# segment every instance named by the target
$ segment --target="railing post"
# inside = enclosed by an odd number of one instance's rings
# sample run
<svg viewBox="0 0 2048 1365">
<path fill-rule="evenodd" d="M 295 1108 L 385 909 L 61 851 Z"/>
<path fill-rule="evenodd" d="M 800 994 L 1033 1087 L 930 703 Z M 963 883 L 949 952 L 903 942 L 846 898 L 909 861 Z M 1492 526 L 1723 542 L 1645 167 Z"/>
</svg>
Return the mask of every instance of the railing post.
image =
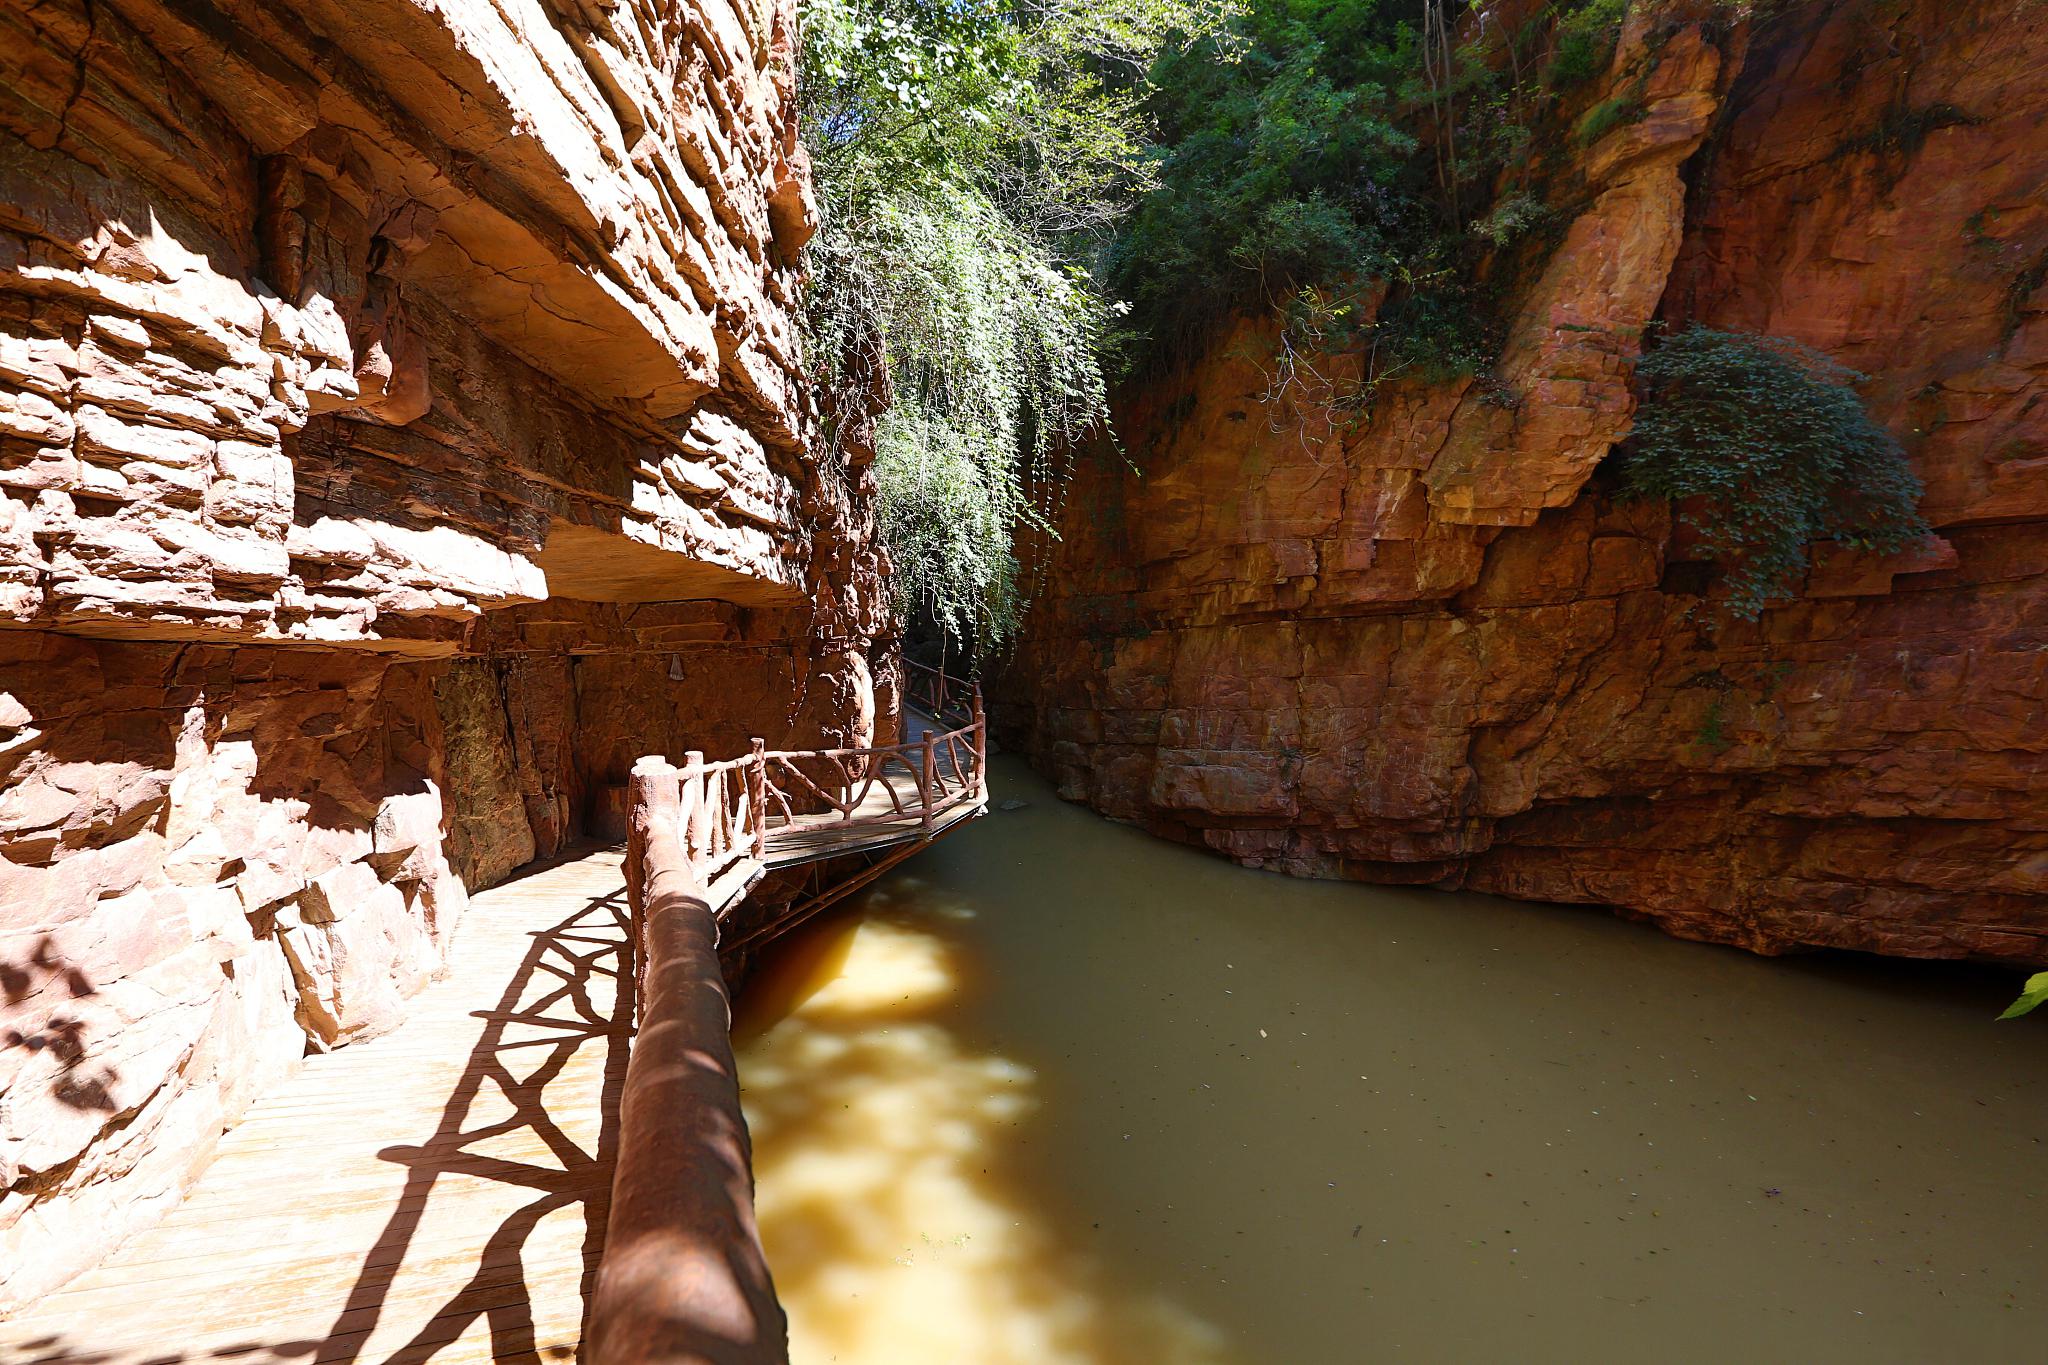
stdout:
<svg viewBox="0 0 2048 1365">
<path fill-rule="evenodd" d="M 922 813 L 922 827 L 927 838 L 931 835 L 934 823 L 934 814 L 936 773 L 935 732 L 927 728 L 922 742 L 921 791 L 923 808 Z"/>
<path fill-rule="evenodd" d="M 753 823 L 752 855 L 758 860 L 765 855 L 766 809 L 765 739 L 756 736 L 752 742 L 753 753 L 751 766 L 748 771 L 750 817 Z"/>
<path fill-rule="evenodd" d="M 974 729 L 974 750 L 976 794 L 985 798 L 987 790 L 987 729 L 981 685 L 978 679 L 973 682 L 971 705 L 971 716 Z"/>
<path fill-rule="evenodd" d="M 702 799 L 704 782 L 704 753 L 695 750 L 686 752 L 683 773 L 684 798 L 681 836 L 685 858 L 694 869 L 708 850 L 706 845 L 710 829 L 710 803 Z"/>
<path fill-rule="evenodd" d="M 634 971 L 634 1007 L 636 1019 L 645 1002 L 646 943 L 645 938 L 647 899 L 654 848 L 664 840 L 680 837 L 680 773 L 662 757 L 650 756 L 637 760 L 629 776 L 629 832 L 626 871 Z"/>
<path fill-rule="evenodd" d="M 679 792 L 675 825 L 676 844 L 685 863 L 694 867 L 696 859 L 695 843 L 697 818 L 697 785 L 691 762 L 686 754 L 686 763 L 676 772 Z"/>
</svg>

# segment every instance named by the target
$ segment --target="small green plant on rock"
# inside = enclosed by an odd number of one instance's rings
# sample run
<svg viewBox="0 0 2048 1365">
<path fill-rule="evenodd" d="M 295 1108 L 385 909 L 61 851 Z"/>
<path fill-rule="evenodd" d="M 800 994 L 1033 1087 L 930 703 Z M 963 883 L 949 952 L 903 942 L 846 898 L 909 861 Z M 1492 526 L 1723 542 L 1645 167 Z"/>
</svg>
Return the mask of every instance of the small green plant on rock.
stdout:
<svg viewBox="0 0 2048 1365">
<path fill-rule="evenodd" d="M 1645 107 L 1638 93 L 1632 89 L 1593 106 L 1581 119 L 1577 129 L 1577 136 L 1581 145 L 1589 147 L 1598 142 L 1609 133 L 1627 124 L 1640 121 L 1644 117 Z"/>
<path fill-rule="evenodd" d="M 1551 210 L 1532 195 L 1517 192 L 1505 195 L 1482 217 L 1472 224 L 1472 231 L 1495 246 L 1505 246 L 1543 224 L 1553 216 Z"/>
<path fill-rule="evenodd" d="M 1728 735 L 1726 703 L 1724 696 L 1716 696 L 1709 703 L 1696 736 L 1696 743 L 1717 754 L 1724 752 L 1733 746 L 1734 740 Z"/>
<path fill-rule="evenodd" d="M 1905 549 L 1929 533 L 1916 505 L 1922 488 L 1894 438 L 1870 417 L 1854 387 L 1863 377 L 1798 342 L 1694 326 L 1667 339 L 1640 362 L 1637 372 L 1647 389 L 1622 474 L 1625 494 L 1670 499 L 1706 549 L 1724 568 L 1734 614 L 1753 620 L 1769 600 L 1790 594 L 1806 566 L 1808 545 L 1826 539 L 1885 554 Z"/>
</svg>

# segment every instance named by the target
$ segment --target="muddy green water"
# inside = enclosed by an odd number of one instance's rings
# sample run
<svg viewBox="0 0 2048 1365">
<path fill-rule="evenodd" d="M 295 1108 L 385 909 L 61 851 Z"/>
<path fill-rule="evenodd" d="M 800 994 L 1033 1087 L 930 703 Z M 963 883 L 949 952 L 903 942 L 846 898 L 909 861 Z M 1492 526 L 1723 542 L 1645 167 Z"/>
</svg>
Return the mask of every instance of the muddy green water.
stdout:
<svg viewBox="0 0 2048 1365">
<path fill-rule="evenodd" d="M 931 848 L 849 910 L 790 939 L 740 1002 L 740 1063 L 756 1151 L 762 1231 L 789 1316 L 796 1364 L 1231 1363 L 1296 1365 L 1382 1360 L 2012 1361 L 2048 1358 L 2048 1018 L 1997 1024 L 2013 975 L 1843 957 L 1771 960 L 1673 940 L 1595 912 L 1266 876 L 1121 828 L 1067 804 L 1013 760 L 999 762 L 995 800 L 1027 800 Z"/>
</svg>

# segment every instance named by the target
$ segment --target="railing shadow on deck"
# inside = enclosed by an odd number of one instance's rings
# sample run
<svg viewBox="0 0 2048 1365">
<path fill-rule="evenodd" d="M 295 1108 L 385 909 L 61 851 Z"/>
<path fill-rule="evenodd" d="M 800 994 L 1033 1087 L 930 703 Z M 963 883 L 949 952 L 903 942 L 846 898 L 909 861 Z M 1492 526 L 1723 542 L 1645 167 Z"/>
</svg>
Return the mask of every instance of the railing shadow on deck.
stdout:
<svg viewBox="0 0 2048 1365">
<path fill-rule="evenodd" d="M 141 1356 L 56 1334 L 15 1343 L 30 1352 L 22 1364 L 100 1365 L 146 1359 L 147 1365 L 177 1365 L 204 1360 L 342 1365 L 363 1359 L 407 1262 L 436 1186 L 444 1177 L 481 1178 L 531 1190 L 534 1197 L 497 1223 L 476 1251 L 474 1270 L 437 1301 L 413 1336 L 395 1347 L 379 1342 L 374 1355 L 384 1365 L 423 1365 L 451 1345 L 479 1320 L 487 1321 L 494 1361 L 538 1364 L 571 1359 L 574 1346 L 538 1342 L 523 1251 L 538 1225 L 553 1212 L 583 1206 L 581 1295 L 586 1311 L 603 1242 L 631 1026 L 628 919 L 622 890 L 586 900 L 562 919 L 532 933 L 533 940 L 492 1005 L 473 1013 L 486 1022 L 432 1131 L 419 1143 L 383 1148 L 378 1157 L 409 1169 L 385 1224 L 359 1264 L 353 1286 L 325 1334 L 276 1340 L 253 1339 L 194 1351 L 169 1341 Z M 597 1150 L 586 1152 L 547 1109 L 545 1091 L 585 1046 L 605 1047 Z M 494 1156 L 479 1148 L 525 1130 L 538 1137 L 560 1166 Z M 496 1096 L 511 1108 L 510 1116 L 477 1122 L 477 1110 Z M 602 978 L 616 982 L 616 997 L 609 1012 L 592 995 Z M 548 1031 L 538 1038 L 511 1036 L 530 1030 Z"/>
<path fill-rule="evenodd" d="M 658 759 L 636 764 L 626 894 L 594 897 L 534 938 L 497 1000 L 434 1129 L 422 1142 L 382 1149 L 381 1158 L 408 1167 L 404 1188 L 324 1335 L 186 1352 L 169 1343 L 148 1365 L 203 1359 L 349 1365 L 365 1357 L 441 1178 L 479 1177 L 530 1190 L 535 1196 L 497 1224 L 477 1254 L 474 1269 L 397 1349 L 375 1348 L 384 1365 L 423 1365 L 480 1320 L 486 1321 L 496 1361 L 567 1359 L 566 1349 L 540 1350 L 521 1251 L 548 1215 L 580 1203 L 584 1212 L 582 1359 L 601 1365 L 697 1360 L 751 1364 L 786 1360 L 785 1332 L 753 1221 L 750 1157 L 728 1033 L 731 1012 L 718 966 L 718 926 L 707 883 L 790 830 L 828 828 L 912 844 L 932 837 L 938 816 L 986 798 L 986 729 L 977 688 L 952 680 L 954 699 L 969 697 L 967 724 L 896 746 L 770 753 L 758 740 L 749 756 L 712 764 L 693 752 L 681 770 Z M 545 1106 L 544 1091 L 586 1045 L 606 1046 L 600 1136 L 594 1153 L 569 1138 Z M 560 1162 L 560 1167 L 492 1156 L 483 1145 L 529 1129 Z M 33 1343 L 39 1358 L 83 1365 L 113 1357 L 55 1338 Z M 512 1108 L 510 1117 L 477 1123 L 478 1103 L 495 1094 Z M 591 987 L 601 976 L 617 983 L 610 1015 L 593 1002 Z M 554 1031 L 540 1039 L 508 1036 L 527 1026 Z M 549 976 L 557 980 L 531 1001 L 527 993 Z M 856 876 L 863 885 L 878 869 L 872 862 Z M 930 703 L 946 710 L 944 689 Z"/>
<path fill-rule="evenodd" d="M 542 1361 L 519 1253 L 542 1219 L 560 1209 L 583 1204 L 585 1264 L 581 1290 L 585 1303 L 602 1248 L 630 1028 L 627 919 L 623 889 L 591 900 L 559 922 L 539 932 L 493 1008 L 476 1012 L 487 1024 L 435 1129 L 423 1144 L 382 1149 L 380 1158 L 410 1167 L 403 1192 L 326 1338 L 310 1353 L 313 1362 L 352 1362 L 360 1359 L 439 1179 L 446 1175 L 482 1177 L 533 1190 L 536 1197 L 503 1220 L 486 1240 L 469 1279 L 452 1291 L 415 1337 L 382 1358 L 386 1365 L 419 1365 L 479 1319 L 487 1320 L 495 1361 Z M 596 1152 L 587 1152 L 564 1133 L 545 1105 L 545 1087 L 566 1069 L 579 1049 L 592 1043 L 607 1048 L 600 1101 L 602 1116 Z M 470 1149 L 521 1130 L 531 1130 L 561 1163 L 560 1168 L 490 1156 Z M 512 1117 L 465 1127 L 490 1086 L 513 1109 Z M 594 1002 L 589 988 L 598 975 L 612 978 L 617 989 L 609 1018 Z M 561 1031 L 552 1038 L 507 1039 L 521 1025 Z M 536 999 L 525 1000 L 529 989 L 548 975 L 561 982 Z M 506 1267 L 514 1268 L 516 1293 L 506 1293 Z M 556 1347 L 551 1358 L 568 1359 L 572 1353 Z M 539 1064 L 520 1071 L 537 1052 Z"/>
</svg>

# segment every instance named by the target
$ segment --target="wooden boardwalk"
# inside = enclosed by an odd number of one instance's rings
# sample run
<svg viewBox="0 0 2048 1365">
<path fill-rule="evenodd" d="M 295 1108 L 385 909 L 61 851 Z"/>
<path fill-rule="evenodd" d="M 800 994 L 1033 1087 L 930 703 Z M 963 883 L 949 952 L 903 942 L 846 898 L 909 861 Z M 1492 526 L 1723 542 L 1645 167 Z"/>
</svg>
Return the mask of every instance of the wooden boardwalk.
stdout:
<svg viewBox="0 0 2048 1365">
<path fill-rule="evenodd" d="M 790 824 L 771 827 L 766 837 L 765 866 L 770 869 L 811 862 L 877 847 L 914 843 L 922 837 L 921 818 L 913 796 L 904 814 L 894 814 L 888 797 L 878 790 L 857 809 L 855 822 L 843 822 L 832 816 L 803 817 Z M 983 812 L 981 805 L 965 802 L 938 813 L 933 822 L 934 837 Z"/>
<path fill-rule="evenodd" d="M 406 1023 L 392 1034 L 309 1059 L 297 1075 L 258 1099 L 181 1205 L 103 1264 L 0 1326 L 0 1364 L 163 1365 L 226 1360 L 239 1365 L 573 1360 L 608 1216 L 618 1104 L 632 1028 L 617 994 L 630 933 L 621 852 L 595 847 L 474 896 L 458 932 L 447 975 L 414 1000 Z M 732 862 L 709 889 L 715 908 L 726 912 L 767 869 L 915 845 L 926 839 L 914 779 L 897 775 L 845 811 L 770 821 L 761 857 Z M 970 799 L 935 814 L 932 837 L 982 813 Z"/>
<path fill-rule="evenodd" d="M 297 1075 L 257 1100 L 183 1203 L 99 1268 L 0 1327 L 0 1361 L 151 1365 L 198 1361 L 277 1362 L 572 1360 L 581 1334 L 585 1295 L 602 1244 L 611 1176 L 610 1138 L 629 1044 L 615 992 L 628 937 L 620 854 L 599 849 L 476 895 L 459 930 L 447 976 L 415 999 L 407 1023 L 392 1034 L 309 1059 Z"/>
</svg>

